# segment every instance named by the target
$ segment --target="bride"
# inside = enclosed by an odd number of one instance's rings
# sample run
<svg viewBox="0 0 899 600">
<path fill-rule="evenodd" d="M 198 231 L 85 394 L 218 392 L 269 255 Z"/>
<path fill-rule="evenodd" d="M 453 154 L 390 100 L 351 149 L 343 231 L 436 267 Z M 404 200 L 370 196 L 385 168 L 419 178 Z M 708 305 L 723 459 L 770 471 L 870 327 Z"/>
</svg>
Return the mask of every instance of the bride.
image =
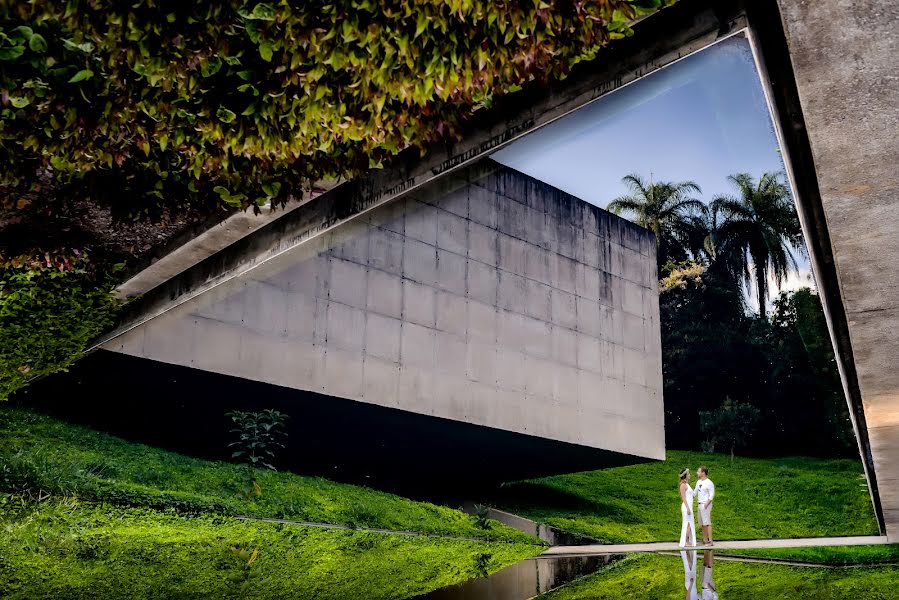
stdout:
<svg viewBox="0 0 899 600">
<path fill-rule="evenodd" d="M 682 526 L 679 547 L 696 546 L 695 529 L 695 524 L 693 512 L 693 500 L 694 490 L 689 486 L 690 476 L 690 471 L 688 467 L 681 471 L 680 476 L 679 492 L 681 499 Z"/>
</svg>

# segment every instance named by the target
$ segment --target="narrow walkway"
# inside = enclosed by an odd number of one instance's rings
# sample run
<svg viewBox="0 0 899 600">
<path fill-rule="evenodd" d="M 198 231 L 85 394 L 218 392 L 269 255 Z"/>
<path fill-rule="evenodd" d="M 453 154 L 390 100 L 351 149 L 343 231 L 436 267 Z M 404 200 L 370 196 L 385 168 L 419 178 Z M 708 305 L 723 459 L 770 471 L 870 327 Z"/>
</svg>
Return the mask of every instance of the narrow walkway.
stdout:
<svg viewBox="0 0 899 600">
<path fill-rule="evenodd" d="M 783 548 L 869 545 L 888 544 L 887 536 L 849 536 L 845 537 L 829 537 L 753 540 L 717 541 L 711 549 L 718 550 L 764 549 Z M 682 550 L 675 542 L 655 542 L 638 544 L 612 544 L 573 546 L 556 546 L 548 549 L 536 558 L 549 558 L 583 556 L 592 556 L 638 552 L 676 552 Z M 707 547 L 696 547 L 701 550 Z"/>
</svg>

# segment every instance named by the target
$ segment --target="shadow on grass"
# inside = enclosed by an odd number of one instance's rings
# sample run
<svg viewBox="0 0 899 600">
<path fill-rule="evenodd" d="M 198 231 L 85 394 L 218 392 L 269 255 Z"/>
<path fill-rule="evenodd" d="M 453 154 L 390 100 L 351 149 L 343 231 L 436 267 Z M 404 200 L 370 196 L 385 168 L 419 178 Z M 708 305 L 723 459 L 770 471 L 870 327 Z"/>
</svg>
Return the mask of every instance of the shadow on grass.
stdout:
<svg viewBox="0 0 899 600">
<path fill-rule="evenodd" d="M 495 500 L 496 504 L 512 511 L 533 509 L 542 513 L 547 511 L 557 514 L 563 514 L 567 512 L 575 513 L 579 515 L 586 513 L 600 517 L 607 517 L 624 524 L 633 524 L 641 522 L 639 517 L 632 511 L 617 505 L 588 498 L 555 487 L 537 483 L 524 481 L 505 485 L 497 491 Z"/>
</svg>

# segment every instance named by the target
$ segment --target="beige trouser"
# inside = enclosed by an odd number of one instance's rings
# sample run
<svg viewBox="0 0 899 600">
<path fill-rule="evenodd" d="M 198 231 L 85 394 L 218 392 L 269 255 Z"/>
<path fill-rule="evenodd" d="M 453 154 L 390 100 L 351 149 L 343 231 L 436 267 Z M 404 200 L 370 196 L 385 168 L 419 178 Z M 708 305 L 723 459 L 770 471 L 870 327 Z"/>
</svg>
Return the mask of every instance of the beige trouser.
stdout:
<svg viewBox="0 0 899 600">
<path fill-rule="evenodd" d="M 711 503 L 706 509 L 704 503 L 700 502 L 698 508 L 700 518 L 700 522 L 702 526 L 711 526 L 711 513 L 712 507 Z"/>
</svg>

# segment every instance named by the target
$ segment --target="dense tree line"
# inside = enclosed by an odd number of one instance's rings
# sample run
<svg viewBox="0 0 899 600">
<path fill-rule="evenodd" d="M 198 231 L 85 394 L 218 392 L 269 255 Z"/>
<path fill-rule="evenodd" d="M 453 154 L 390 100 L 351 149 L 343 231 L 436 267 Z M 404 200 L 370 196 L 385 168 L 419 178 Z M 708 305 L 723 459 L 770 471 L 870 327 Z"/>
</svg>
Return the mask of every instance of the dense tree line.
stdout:
<svg viewBox="0 0 899 600">
<path fill-rule="evenodd" d="M 807 288 L 778 295 L 767 312 L 771 286 L 777 288 L 796 267 L 795 255 L 805 252 L 798 219 L 787 187 L 779 174 L 765 174 L 757 179 L 745 173 L 729 177 L 736 195 L 715 197 L 707 206 L 696 197 L 702 191 L 693 181 L 648 183 L 635 174 L 623 179 L 633 192 L 610 203 L 609 208 L 652 230 L 656 234 L 660 277 L 660 299 L 667 445 L 673 448 L 730 451 L 764 455 L 777 454 L 853 455 L 857 450 L 828 331 L 817 293 Z M 750 291 L 758 305 L 757 313 L 747 303 Z"/>
</svg>

